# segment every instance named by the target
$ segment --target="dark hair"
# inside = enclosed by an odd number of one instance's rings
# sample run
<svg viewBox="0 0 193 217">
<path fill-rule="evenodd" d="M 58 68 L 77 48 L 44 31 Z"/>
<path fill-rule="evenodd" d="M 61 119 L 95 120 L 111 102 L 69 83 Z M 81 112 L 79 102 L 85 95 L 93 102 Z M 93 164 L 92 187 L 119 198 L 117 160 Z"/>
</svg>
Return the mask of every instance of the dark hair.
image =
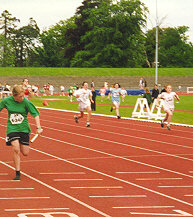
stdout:
<svg viewBox="0 0 193 217">
<path fill-rule="evenodd" d="M 118 84 L 119 89 L 120 87 L 122 86 L 118 83 L 114 83 L 114 88 L 116 84 Z"/>
<path fill-rule="evenodd" d="M 85 81 L 82 83 L 82 87 L 83 87 L 85 83 L 89 83 Z"/>
</svg>

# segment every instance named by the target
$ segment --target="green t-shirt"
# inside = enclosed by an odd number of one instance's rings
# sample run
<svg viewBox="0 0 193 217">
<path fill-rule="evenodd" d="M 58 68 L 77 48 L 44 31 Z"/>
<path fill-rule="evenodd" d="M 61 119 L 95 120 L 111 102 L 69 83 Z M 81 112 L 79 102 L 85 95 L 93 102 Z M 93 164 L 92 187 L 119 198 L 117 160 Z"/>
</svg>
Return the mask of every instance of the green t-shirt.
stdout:
<svg viewBox="0 0 193 217">
<path fill-rule="evenodd" d="M 21 132 L 30 133 L 31 131 L 27 118 L 28 114 L 28 112 L 34 117 L 38 116 L 39 115 L 39 111 L 36 108 L 32 102 L 31 102 L 26 98 L 21 102 L 20 103 L 15 101 L 12 95 L 11 97 L 4 98 L 0 103 L 0 111 L 4 108 L 6 108 L 8 111 L 7 131 L 7 135 L 8 134 L 12 132 Z"/>
</svg>

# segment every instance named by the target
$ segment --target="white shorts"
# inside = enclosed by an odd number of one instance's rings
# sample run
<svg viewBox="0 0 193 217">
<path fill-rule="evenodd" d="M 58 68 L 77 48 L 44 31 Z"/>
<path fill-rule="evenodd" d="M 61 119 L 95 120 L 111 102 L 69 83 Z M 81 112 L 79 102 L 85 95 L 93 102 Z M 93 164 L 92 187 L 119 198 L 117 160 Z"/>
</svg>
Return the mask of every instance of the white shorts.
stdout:
<svg viewBox="0 0 193 217">
<path fill-rule="evenodd" d="M 174 112 L 174 108 L 170 108 L 169 106 L 163 106 L 165 112 L 169 110 L 170 111 L 173 113 Z"/>
<path fill-rule="evenodd" d="M 79 109 L 80 111 L 84 111 L 86 108 L 91 106 L 90 100 L 88 103 L 86 103 L 80 102 L 79 105 Z"/>
<path fill-rule="evenodd" d="M 116 101 L 111 102 L 116 106 L 120 106 L 120 102 Z"/>
</svg>

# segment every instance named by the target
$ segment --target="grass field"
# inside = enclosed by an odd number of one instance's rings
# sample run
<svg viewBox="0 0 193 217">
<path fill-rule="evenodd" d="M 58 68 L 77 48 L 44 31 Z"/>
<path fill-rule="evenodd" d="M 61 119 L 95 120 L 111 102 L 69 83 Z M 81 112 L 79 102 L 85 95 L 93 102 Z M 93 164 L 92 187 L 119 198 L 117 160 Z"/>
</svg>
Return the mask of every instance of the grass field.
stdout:
<svg viewBox="0 0 193 217">
<path fill-rule="evenodd" d="M 179 123 L 188 124 L 193 125 L 193 113 L 183 112 L 176 111 L 179 110 L 193 111 L 193 95 L 182 95 L 184 96 L 180 96 L 180 103 L 175 103 L 175 108 L 176 110 L 172 119 L 172 122 Z M 78 105 L 75 98 L 73 99 L 74 103 L 70 102 L 68 97 L 64 97 L 53 97 L 64 100 L 65 101 L 49 101 L 49 106 L 47 107 L 69 110 L 78 111 Z M 126 96 L 125 100 L 126 101 L 121 103 L 121 106 L 130 106 L 128 107 L 120 107 L 120 115 L 123 117 L 131 117 L 133 109 L 137 99 L 140 96 Z M 115 115 L 115 114 L 114 110 L 112 113 L 110 112 L 111 100 L 107 100 L 107 96 L 102 103 L 101 100 L 99 96 L 97 98 L 97 102 L 96 111 L 92 113 L 104 114 L 111 115 Z M 37 106 L 43 106 L 42 104 L 42 100 L 32 99 L 31 101 Z"/>
<path fill-rule="evenodd" d="M 14 67 L 0 67 L 0 76 L 154 76 L 155 74 L 155 69 L 153 68 L 32 68 L 26 67 L 28 68 L 22 67 L 24 68 Z M 159 76 L 193 76 L 193 68 L 160 68 L 159 71 Z"/>
</svg>

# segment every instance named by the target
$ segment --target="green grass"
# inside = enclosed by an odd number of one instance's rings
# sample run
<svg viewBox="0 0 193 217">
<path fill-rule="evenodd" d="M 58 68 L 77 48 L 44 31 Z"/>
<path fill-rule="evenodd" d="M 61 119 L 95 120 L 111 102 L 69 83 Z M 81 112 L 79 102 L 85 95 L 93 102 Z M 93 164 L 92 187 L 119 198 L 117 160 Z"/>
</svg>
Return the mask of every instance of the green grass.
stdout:
<svg viewBox="0 0 193 217">
<path fill-rule="evenodd" d="M 0 67 L 0 76 L 155 76 L 155 69 L 153 68 L 45 68 L 25 67 L 21 68 L 17 67 Z M 159 76 L 193 76 L 193 68 L 161 68 L 158 70 Z"/>
<path fill-rule="evenodd" d="M 78 103 L 70 103 L 68 97 L 57 97 L 58 99 L 62 99 L 66 101 L 67 102 L 61 101 L 49 101 L 49 108 L 55 108 L 69 110 L 78 111 Z M 130 107 L 120 107 L 120 115 L 123 117 L 131 117 L 136 101 L 139 96 L 126 96 L 125 100 L 126 101 L 121 103 L 122 106 L 132 106 L 132 108 Z M 180 96 L 180 103 L 175 103 L 175 110 L 182 110 L 193 111 L 193 95 L 187 95 L 183 96 Z M 175 111 L 172 120 L 172 122 L 193 125 L 193 113 L 191 113 Z M 115 115 L 115 114 L 114 110 L 112 113 L 110 112 L 111 100 L 107 100 L 107 96 L 102 103 L 100 97 L 97 97 L 97 103 L 96 110 L 98 110 L 92 113 L 94 113 L 110 115 Z M 30 100 L 37 106 L 41 106 L 42 108 L 42 100 Z M 76 98 L 72 99 L 76 102 Z"/>
</svg>

